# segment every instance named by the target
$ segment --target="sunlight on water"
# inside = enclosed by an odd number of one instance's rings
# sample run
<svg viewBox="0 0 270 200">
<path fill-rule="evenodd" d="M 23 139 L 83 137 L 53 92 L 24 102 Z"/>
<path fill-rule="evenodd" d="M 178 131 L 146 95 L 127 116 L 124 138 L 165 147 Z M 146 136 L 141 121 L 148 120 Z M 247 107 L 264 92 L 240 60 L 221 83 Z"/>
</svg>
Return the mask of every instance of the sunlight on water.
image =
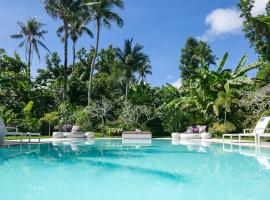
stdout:
<svg viewBox="0 0 270 200">
<path fill-rule="evenodd" d="M 146 141 L 97 140 L 79 141 L 72 142 L 68 141 L 49 144 L 16 146 L 8 148 L 0 149 L 0 196 L 6 200 L 59 199 L 71 200 L 82 199 L 119 199 L 173 199 L 256 199 L 270 199 L 269 187 L 270 181 L 270 150 L 224 145 L 185 141 L 177 142 L 155 140 Z"/>
</svg>

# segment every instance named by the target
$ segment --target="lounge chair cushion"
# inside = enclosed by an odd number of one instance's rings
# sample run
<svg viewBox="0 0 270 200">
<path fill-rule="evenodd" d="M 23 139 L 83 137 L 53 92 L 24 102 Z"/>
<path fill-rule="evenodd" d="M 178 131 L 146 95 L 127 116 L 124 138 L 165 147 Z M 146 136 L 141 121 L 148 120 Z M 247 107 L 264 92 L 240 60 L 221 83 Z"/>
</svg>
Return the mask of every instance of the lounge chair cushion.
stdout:
<svg viewBox="0 0 270 200">
<path fill-rule="evenodd" d="M 60 129 L 60 132 L 71 132 L 73 127 L 74 126 L 70 125 L 66 124 L 68 125 L 62 125 Z"/>
<path fill-rule="evenodd" d="M 64 138 L 64 136 L 63 132 L 53 132 L 53 138 Z"/>
<path fill-rule="evenodd" d="M 192 129 L 192 133 L 199 133 L 199 128 L 197 127 L 193 127 Z"/>
<path fill-rule="evenodd" d="M 187 133 L 188 134 L 192 134 L 193 132 L 193 127 L 188 127 L 186 134 Z"/>
<path fill-rule="evenodd" d="M 199 133 L 203 133 L 207 131 L 207 126 L 199 126 Z"/>
<path fill-rule="evenodd" d="M 80 127 L 78 126 L 73 126 L 71 131 L 72 133 L 76 133 L 80 132 Z"/>
<path fill-rule="evenodd" d="M 85 135 L 87 138 L 93 138 L 94 136 L 94 132 L 86 132 Z"/>
<path fill-rule="evenodd" d="M 180 135 L 180 133 L 172 133 L 171 136 L 173 139 L 179 139 Z"/>
<path fill-rule="evenodd" d="M 64 133 L 64 136 L 67 138 L 85 138 L 85 135 L 82 133 Z"/>
<path fill-rule="evenodd" d="M 180 138 L 183 139 L 200 139 L 201 138 L 201 134 L 200 133 L 194 134 L 196 133 L 190 134 L 182 133 L 184 134 L 180 134 Z"/>
</svg>

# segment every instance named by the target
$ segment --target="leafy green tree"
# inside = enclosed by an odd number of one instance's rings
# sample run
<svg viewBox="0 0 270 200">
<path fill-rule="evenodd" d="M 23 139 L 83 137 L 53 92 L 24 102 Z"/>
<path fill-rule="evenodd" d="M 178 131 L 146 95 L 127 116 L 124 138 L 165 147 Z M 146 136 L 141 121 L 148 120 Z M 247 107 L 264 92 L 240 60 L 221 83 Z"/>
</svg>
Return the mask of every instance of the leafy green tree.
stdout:
<svg viewBox="0 0 270 200">
<path fill-rule="evenodd" d="M 64 86 L 63 88 L 64 82 L 64 77 L 62 76 L 65 70 L 63 65 L 61 65 L 61 60 L 58 55 L 58 54 L 54 52 L 49 56 L 46 57 L 46 61 L 47 67 L 44 69 L 38 69 L 38 74 L 35 81 L 35 87 L 38 88 L 44 88 L 50 90 L 53 94 L 57 102 L 58 103 L 59 103 L 63 100 Z M 70 74 L 70 68 L 68 68 L 68 74 Z"/>
<path fill-rule="evenodd" d="M 23 113 L 23 117 L 22 115 L 19 121 L 21 123 L 19 124 L 20 128 L 20 130 L 25 131 L 34 132 L 32 131 L 37 131 L 38 127 L 37 129 L 38 120 L 34 115 L 34 103 L 33 101 L 29 101 L 24 107 L 22 111 Z"/>
<path fill-rule="evenodd" d="M 211 49 L 209 45 L 203 41 L 199 41 L 192 37 L 189 37 L 186 42 L 185 46 L 181 51 L 180 65 L 179 68 L 181 71 L 181 77 L 183 82 L 184 82 L 190 78 L 194 77 L 195 74 L 196 76 L 196 71 L 198 70 L 200 63 L 200 59 L 204 59 L 207 65 L 216 64 L 216 56 L 214 55 L 213 54 Z"/>
<path fill-rule="evenodd" d="M 243 31 L 245 32 L 246 36 L 246 38 L 250 41 L 251 45 L 255 47 L 256 52 L 261 56 L 262 56 L 264 60 L 270 61 L 270 2 L 267 3 L 266 11 L 266 15 L 253 16 L 252 14 L 252 10 L 254 7 L 254 0 L 240 0 L 239 7 L 241 11 L 241 16 L 244 20 L 244 27 Z"/>
<path fill-rule="evenodd" d="M 36 78 L 36 84 L 40 85 L 47 86 L 52 82 L 57 80 L 58 79 L 62 79 L 63 69 L 62 65 L 61 64 L 61 60 L 56 52 L 53 52 L 50 57 L 48 55 L 46 58 L 47 69 L 38 69 L 38 75 Z"/>
<path fill-rule="evenodd" d="M 215 102 L 214 105 L 214 109 L 215 113 L 218 117 L 219 113 L 220 106 L 224 108 L 224 127 L 226 128 L 227 117 L 227 113 L 230 113 L 231 111 L 231 107 L 234 105 L 239 105 L 240 103 L 240 102 L 237 97 L 237 94 L 240 92 L 236 89 L 232 89 L 228 88 L 224 91 L 226 92 L 222 91 L 218 93 L 218 97 Z"/>
<path fill-rule="evenodd" d="M 0 48 L 0 56 L 6 53 L 4 49 Z"/>
<path fill-rule="evenodd" d="M 264 61 L 259 69 L 257 76 L 258 79 L 261 80 L 263 85 L 269 83 L 270 71 L 270 2 L 267 3 L 266 11 L 265 15 L 252 16 L 252 10 L 254 7 L 254 0 L 240 0 L 239 7 L 241 11 L 241 16 L 244 20 L 244 26 L 243 30 L 252 47 L 254 47 L 256 52 L 260 55 L 261 60 Z"/>
<path fill-rule="evenodd" d="M 137 73 L 142 66 L 150 62 L 148 56 L 142 51 L 144 47 L 138 43 L 136 43 L 133 47 L 133 39 L 129 39 L 125 40 L 123 49 L 118 48 L 116 49 L 117 53 L 117 55 L 123 67 L 126 88 L 125 86 L 125 102 L 127 102 L 128 95 L 128 91 L 131 83 L 135 78 L 135 73 Z"/>
<path fill-rule="evenodd" d="M 160 90 L 158 87 L 153 87 L 148 83 L 142 81 L 136 84 L 133 84 L 131 88 L 128 96 L 131 103 L 137 105 L 144 105 L 156 107 L 162 105 Z"/>
<path fill-rule="evenodd" d="M 100 99 L 103 97 L 113 101 L 120 101 L 119 97 L 125 96 L 124 95 L 125 87 L 124 82 L 124 78 L 123 73 L 119 59 L 118 60 L 116 49 L 112 47 L 114 46 L 109 46 L 109 47 L 105 49 L 101 49 L 98 55 L 96 66 L 96 72 L 94 77 L 93 78 L 93 82 L 92 99 Z"/>
<path fill-rule="evenodd" d="M 26 52 L 28 56 L 27 61 L 28 59 L 28 66 L 27 73 L 30 81 L 31 75 L 31 68 L 30 70 L 32 56 L 33 52 L 35 52 L 40 60 L 39 46 L 43 47 L 43 48 L 49 52 L 50 52 L 46 45 L 41 41 L 44 40 L 44 36 L 48 31 L 42 29 L 45 25 L 45 24 L 38 22 L 36 18 L 32 18 L 30 17 L 27 21 L 26 23 L 20 22 L 18 22 L 18 26 L 20 27 L 20 31 L 18 34 L 14 34 L 10 36 L 13 39 L 22 39 L 22 40 L 19 45 L 19 47 L 24 47 L 26 48 Z"/>
<path fill-rule="evenodd" d="M 24 64 L 18 54 L 15 54 L 14 57 L 10 57 L 4 54 L 0 59 L 0 105 L 5 107 L 4 110 L 11 111 L 15 114 L 20 115 L 25 103 L 29 101 L 29 96 L 31 88 L 30 89 L 29 81 L 27 73 L 27 65 Z"/>
<path fill-rule="evenodd" d="M 116 22 L 116 24 L 120 27 L 122 27 L 124 23 L 122 18 L 112 9 L 117 8 L 123 8 L 124 4 L 122 0 L 104 0 L 106 1 L 101 1 L 97 4 L 91 5 L 90 10 L 93 16 L 93 19 L 96 25 L 96 39 L 95 52 L 93 60 L 90 67 L 90 72 L 88 90 L 88 101 L 90 102 L 91 97 L 92 93 L 92 82 L 93 74 L 95 67 L 97 55 L 98 55 L 100 38 L 100 30 L 103 25 L 106 28 L 111 28 L 111 22 Z M 97 1 L 95 1 L 89 0 L 85 2 L 89 2 L 92 3 Z"/>
<path fill-rule="evenodd" d="M 63 26 L 64 38 L 63 36 L 64 46 L 64 88 L 63 97 L 66 101 L 67 96 L 67 92 L 68 64 L 68 39 L 69 35 L 68 32 L 69 28 L 68 27 L 71 22 L 72 24 L 72 20 L 75 12 L 81 12 L 83 0 L 43 0 L 43 3 L 45 7 L 46 12 L 55 19 L 59 19 L 62 20 Z"/>
<path fill-rule="evenodd" d="M 56 112 L 50 112 L 52 113 L 47 113 L 39 120 L 46 122 L 48 125 L 48 134 L 50 137 L 51 133 L 51 127 L 55 124 L 58 119 L 58 113 Z"/>
<path fill-rule="evenodd" d="M 210 66 L 202 59 L 200 61 L 200 68 L 198 68 L 197 74 L 192 79 L 188 79 L 185 84 L 179 90 L 178 97 L 171 99 L 167 104 L 174 107 L 174 109 L 178 109 L 191 116 L 190 124 L 207 124 L 211 123 L 216 120 L 216 116 L 212 114 L 214 110 L 219 104 L 219 107 L 226 103 L 226 108 L 228 111 L 228 105 L 232 105 L 234 103 L 234 99 L 241 98 L 237 93 L 232 93 L 228 91 L 244 89 L 248 85 L 255 83 L 249 78 L 245 74 L 249 71 L 258 67 L 261 63 L 254 63 L 246 66 L 247 55 L 243 56 L 239 63 L 233 72 L 229 69 L 225 69 L 225 66 L 228 56 L 227 52 L 221 60 L 221 61 L 216 70 L 211 70 Z"/>
</svg>

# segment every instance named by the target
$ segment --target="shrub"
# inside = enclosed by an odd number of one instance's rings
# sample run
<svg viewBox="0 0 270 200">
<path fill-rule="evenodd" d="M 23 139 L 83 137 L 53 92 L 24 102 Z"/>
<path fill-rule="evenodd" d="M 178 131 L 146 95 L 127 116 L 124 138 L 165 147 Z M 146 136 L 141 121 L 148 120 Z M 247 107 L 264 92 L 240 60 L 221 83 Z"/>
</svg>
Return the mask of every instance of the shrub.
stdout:
<svg viewBox="0 0 270 200">
<path fill-rule="evenodd" d="M 75 113 L 75 108 L 68 102 L 62 102 L 59 106 L 58 111 L 58 115 L 60 119 L 59 123 L 59 127 L 60 126 L 64 124 L 72 124 L 76 123 L 73 121 L 75 121 L 73 117 L 74 111 Z"/>
<path fill-rule="evenodd" d="M 94 123 L 93 117 L 87 108 L 87 107 L 84 109 L 81 108 L 74 112 L 73 116 L 72 117 L 76 123 L 76 125 L 80 126 L 81 130 L 85 132 L 90 131 L 94 130 L 93 129 L 93 121 Z"/>
<path fill-rule="evenodd" d="M 226 124 L 218 122 L 214 123 L 209 129 L 209 133 L 210 131 L 215 137 L 219 137 L 223 135 L 222 134 L 226 133 L 230 133 L 236 130 L 236 126 L 232 123 L 230 122 L 226 122 Z"/>
<path fill-rule="evenodd" d="M 106 136 L 120 136 L 123 130 L 122 128 L 107 127 L 105 127 L 103 132 L 104 132 Z"/>
</svg>

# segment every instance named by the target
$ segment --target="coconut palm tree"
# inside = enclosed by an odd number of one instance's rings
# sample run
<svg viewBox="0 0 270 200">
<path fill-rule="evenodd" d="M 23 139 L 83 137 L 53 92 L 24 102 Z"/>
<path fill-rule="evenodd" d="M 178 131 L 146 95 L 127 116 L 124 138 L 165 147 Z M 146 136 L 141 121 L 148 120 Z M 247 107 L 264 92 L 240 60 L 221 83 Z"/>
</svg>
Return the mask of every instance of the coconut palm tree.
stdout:
<svg viewBox="0 0 270 200">
<path fill-rule="evenodd" d="M 68 32 L 73 44 L 72 46 L 73 56 L 73 65 L 74 67 L 76 56 L 76 44 L 79 38 L 80 37 L 85 33 L 92 38 L 93 38 L 93 34 L 89 28 L 85 25 L 89 22 L 90 19 L 89 16 L 87 16 L 83 18 L 81 17 L 74 17 L 72 21 L 69 23 L 68 28 Z M 65 27 L 61 26 L 57 29 L 57 33 L 60 37 L 62 32 L 63 34 L 64 28 Z"/>
<path fill-rule="evenodd" d="M 67 75 L 68 55 L 67 57 L 68 51 L 68 39 L 69 35 L 68 32 L 69 28 L 68 27 L 72 20 L 75 12 L 76 13 L 82 12 L 83 8 L 84 9 L 83 5 L 84 1 L 82 0 L 43 0 L 43 3 L 45 7 L 47 13 L 55 19 L 59 19 L 62 21 L 63 25 L 63 29 L 64 35 L 63 39 L 64 43 L 64 91 L 63 98 L 66 99 L 67 89 Z"/>
<path fill-rule="evenodd" d="M 151 75 L 152 73 L 151 68 L 152 68 L 150 64 L 146 62 L 146 63 L 143 64 L 138 70 L 139 76 L 141 79 L 141 81 L 146 81 L 146 75 Z"/>
<path fill-rule="evenodd" d="M 14 34 L 10 36 L 13 39 L 22 39 L 22 40 L 19 45 L 19 47 L 25 47 L 26 51 L 28 66 L 27 72 L 29 80 L 31 79 L 31 68 L 30 70 L 33 51 L 37 54 L 39 61 L 40 59 L 39 46 L 43 47 L 43 48 L 49 52 L 50 52 L 46 45 L 41 41 L 44 40 L 44 36 L 48 31 L 42 29 L 45 25 L 45 24 L 38 22 L 36 18 L 32 18 L 30 17 L 27 21 L 26 23 L 20 22 L 18 22 L 18 26 L 20 27 L 20 31 L 18 34 Z"/>
<path fill-rule="evenodd" d="M 106 27 L 107 28 L 111 28 L 111 22 L 116 22 L 116 24 L 120 27 L 124 26 L 123 25 L 123 19 L 115 12 L 112 10 L 116 7 L 119 8 L 123 8 L 124 4 L 122 0 L 102 0 L 98 3 L 96 3 L 98 1 L 92 0 L 86 0 L 86 3 L 90 3 L 90 9 L 89 9 L 93 16 L 93 20 L 95 21 L 96 27 L 96 39 L 95 52 L 93 60 L 90 67 L 89 83 L 88 88 L 88 102 L 90 102 L 92 90 L 92 80 L 94 68 L 95 68 L 96 60 L 98 54 L 100 37 L 100 30 L 102 26 Z"/>
<path fill-rule="evenodd" d="M 127 98 L 129 87 L 131 82 L 134 77 L 135 73 L 137 73 L 142 66 L 148 64 L 146 63 L 150 63 L 149 58 L 147 55 L 142 52 L 142 51 L 144 47 L 141 45 L 137 43 L 133 46 L 133 39 L 132 39 L 125 40 L 123 50 L 119 48 L 116 49 L 116 52 L 119 59 L 122 64 L 125 78 L 125 87 L 126 85 L 125 92 L 125 102 L 127 102 Z"/>
</svg>

